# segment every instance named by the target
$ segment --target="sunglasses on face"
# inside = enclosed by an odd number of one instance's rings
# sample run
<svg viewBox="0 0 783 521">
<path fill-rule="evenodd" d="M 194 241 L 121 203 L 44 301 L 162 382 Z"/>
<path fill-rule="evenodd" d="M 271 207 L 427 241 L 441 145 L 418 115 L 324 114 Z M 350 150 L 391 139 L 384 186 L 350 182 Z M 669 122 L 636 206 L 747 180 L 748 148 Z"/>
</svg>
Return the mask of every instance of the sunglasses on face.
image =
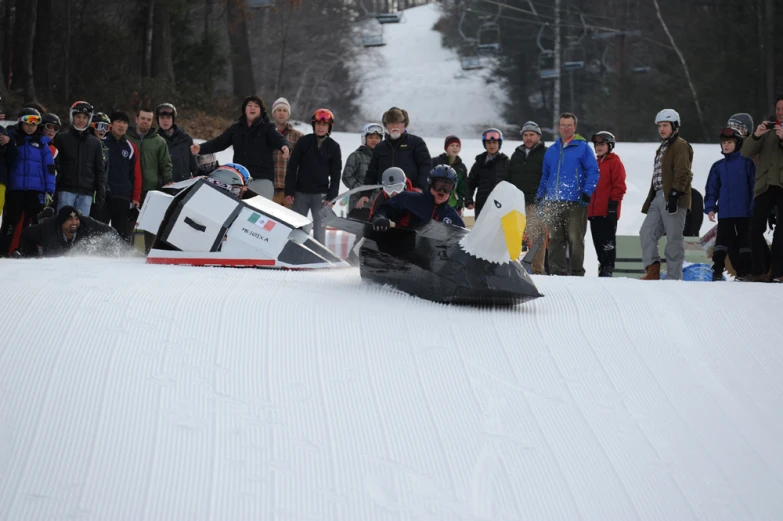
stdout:
<svg viewBox="0 0 783 521">
<path fill-rule="evenodd" d="M 41 117 L 36 115 L 27 115 L 20 117 L 20 121 L 24 123 L 37 125 L 41 122 Z"/>
</svg>

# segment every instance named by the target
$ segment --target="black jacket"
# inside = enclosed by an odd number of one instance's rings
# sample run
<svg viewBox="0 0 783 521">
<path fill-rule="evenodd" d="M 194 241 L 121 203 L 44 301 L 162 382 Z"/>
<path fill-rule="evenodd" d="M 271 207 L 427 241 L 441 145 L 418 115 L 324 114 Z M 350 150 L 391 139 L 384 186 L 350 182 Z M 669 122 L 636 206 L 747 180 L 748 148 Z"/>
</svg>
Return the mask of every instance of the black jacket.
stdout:
<svg viewBox="0 0 783 521">
<path fill-rule="evenodd" d="M 60 133 L 55 137 L 54 144 L 58 151 L 59 160 L 57 182 L 57 191 L 74 193 L 82 195 L 95 195 L 97 205 L 102 205 L 105 199 L 106 178 L 103 151 L 100 140 L 86 131 L 81 133 L 72 127 L 69 131 Z"/>
<path fill-rule="evenodd" d="M 10 133 L 9 134 L 5 127 L 0 126 L 0 136 L 7 136 L 12 138 L 6 145 L 0 147 L 0 184 L 7 185 L 8 183 L 8 174 L 12 165 L 16 158 L 16 146 L 15 141 Z"/>
<path fill-rule="evenodd" d="M 486 162 L 488 154 L 485 152 L 475 157 L 475 162 L 470 171 L 468 178 L 468 191 L 466 199 L 466 204 L 470 204 L 474 202 L 478 208 L 483 207 L 484 203 L 495 186 L 502 181 L 508 181 L 508 174 L 509 158 L 500 151 L 492 161 Z"/>
<path fill-rule="evenodd" d="M 364 180 L 364 185 L 376 185 L 384 171 L 391 167 L 398 167 L 402 169 L 415 187 L 423 190 L 427 189 L 427 179 L 432 168 L 431 158 L 424 139 L 406 132 L 397 140 L 385 139 L 373 149 L 373 155 Z"/>
<path fill-rule="evenodd" d="M 56 217 L 52 217 L 44 220 L 39 224 L 27 227 L 22 232 L 18 252 L 24 257 L 55 257 L 64 255 L 78 244 L 105 234 L 115 237 L 119 243 L 120 238 L 116 231 L 111 227 L 87 216 L 81 216 L 79 229 L 76 235 L 70 242 L 66 241 L 62 228 Z"/>
<path fill-rule="evenodd" d="M 140 192 L 141 187 L 141 180 L 140 159 L 138 155 L 138 149 L 123 135 L 118 141 L 110 131 L 105 137 L 104 145 L 108 151 L 107 170 L 107 195 L 117 198 L 127 199 L 129 201 L 139 199 L 141 193 L 134 193 L 134 187 Z"/>
<path fill-rule="evenodd" d="M 172 163 L 172 181 L 177 182 L 186 180 L 194 176 L 199 175 L 199 168 L 196 156 L 191 153 L 190 148 L 193 144 L 193 139 L 187 132 L 180 128 L 176 124 L 172 126 L 173 132 L 170 136 L 166 130 L 158 129 L 159 135 L 163 137 L 167 144 Z"/>
<path fill-rule="evenodd" d="M 291 144 L 277 130 L 274 124 L 270 122 L 266 114 L 259 118 L 248 128 L 246 121 L 246 117 L 243 115 L 221 135 L 202 144 L 200 148 L 200 155 L 219 152 L 233 146 L 233 162 L 246 167 L 254 179 L 267 179 L 274 182 L 273 152 Z"/>
<path fill-rule="evenodd" d="M 547 148 L 542 140 L 528 154 L 524 153 L 526 148 L 524 144 L 516 148 L 510 159 L 508 170 L 509 181 L 524 193 L 525 200 L 526 204 L 533 204 L 542 178 L 544 156 Z"/>
<path fill-rule="evenodd" d="M 300 138 L 295 145 L 287 166 L 285 182 L 285 196 L 292 196 L 296 192 L 312 194 L 327 194 L 327 200 L 335 199 L 339 192 L 342 166 L 340 145 L 330 137 L 325 137 L 319 146 L 316 134 L 309 134 Z"/>
</svg>

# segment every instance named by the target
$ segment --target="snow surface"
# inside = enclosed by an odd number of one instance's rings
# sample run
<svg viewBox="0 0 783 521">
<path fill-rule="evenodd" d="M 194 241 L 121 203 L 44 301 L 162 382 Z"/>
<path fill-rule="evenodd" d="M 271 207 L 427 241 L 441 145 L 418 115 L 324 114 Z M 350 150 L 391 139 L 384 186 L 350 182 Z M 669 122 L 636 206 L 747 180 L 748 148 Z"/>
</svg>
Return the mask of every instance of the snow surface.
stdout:
<svg viewBox="0 0 783 521">
<path fill-rule="evenodd" d="M 369 48 L 360 47 L 355 56 L 355 69 L 351 74 L 362 90 L 361 99 L 362 117 L 368 121 L 380 122 L 383 113 L 393 106 L 404 108 L 410 115 L 410 132 L 419 135 L 446 135 L 456 133 L 480 133 L 483 128 L 505 125 L 505 105 L 509 99 L 505 88 L 492 73 L 494 59 L 482 58 L 483 70 L 462 71 L 459 55 L 454 50 L 443 46 L 441 33 L 433 29 L 441 14 L 439 3 L 433 3 L 405 10 L 402 24 L 384 24 L 383 35 L 387 45 L 383 47 Z M 365 23 L 363 29 L 366 34 L 377 34 L 380 25 L 373 19 Z"/>
<path fill-rule="evenodd" d="M 783 513 L 783 379 L 779 286 L 759 284 L 707 284 L 609 279 L 533 277 L 546 297 L 510 310 L 482 310 L 437 305 L 361 282 L 356 269 L 321 272 L 290 272 L 144 265 L 141 259 L 67 258 L 63 259 L 0 261 L 0 282 L 9 303 L 0 319 L 4 333 L 0 348 L 0 520 L 500 520 L 626 521 L 647 520 L 775 520 Z"/>
</svg>

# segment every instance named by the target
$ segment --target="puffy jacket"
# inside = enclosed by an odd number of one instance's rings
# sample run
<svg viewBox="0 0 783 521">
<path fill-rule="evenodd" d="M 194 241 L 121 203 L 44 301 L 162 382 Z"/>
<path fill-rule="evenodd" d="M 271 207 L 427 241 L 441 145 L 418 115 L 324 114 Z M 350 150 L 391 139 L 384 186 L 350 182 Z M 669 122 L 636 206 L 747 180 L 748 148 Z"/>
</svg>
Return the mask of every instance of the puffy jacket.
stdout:
<svg viewBox="0 0 783 521">
<path fill-rule="evenodd" d="M 172 162 L 168 150 L 168 146 L 165 140 L 157 133 L 156 129 L 152 128 L 141 139 L 135 127 L 130 127 L 126 133 L 126 138 L 134 144 L 138 150 L 141 163 L 142 179 L 142 193 L 158 189 L 172 181 Z"/>
<path fill-rule="evenodd" d="M 404 192 L 389 199 L 377 209 L 375 215 L 382 215 L 395 222 L 397 226 L 405 228 L 412 228 L 434 219 L 445 223 L 465 227 L 464 223 L 455 209 L 446 202 L 437 206 L 430 191 L 425 192 Z"/>
<path fill-rule="evenodd" d="M 191 153 L 190 148 L 193 144 L 193 138 L 185 131 L 174 124 L 172 127 L 172 134 L 159 128 L 158 133 L 166 142 L 172 165 L 172 181 L 175 182 L 183 181 L 195 176 L 199 175 L 199 168 L 196 156 Z"/>
<path fill-rule="evenodd" d="M 710 170 L 705 190 L 704 205 L 704 213 L 716 212 L 720 218 L 745 218 L 751 216 L 756 172 L 756 167 L 752 159 L 743 157 L 738 150 L 730 154 L 724 154 L 724 159 L 715 162 Z"/>
<path fill-rule="evenodd" d="M 544 158 L 547 148 L 543 140 L 538 142 L 528 154 L 524 144 L 517 147 L 511 157 L 509 165 L 509 181 L 524 193 L 525 201 L 526 204 L 534 204 L 537 192 L 539 188 L 542 176 Z"/>
<path fill-rule="evenodd" d="M 508 181 L 508 176 L 509 158 L 504 153 L 500 152 L 491 160 L 487 162 L 488 153 L 484 152 L 476 157 L 467 179 L 467 187 L 466 204 L 472 204 L 474 201 L 474 191 L 476 207 L 482 207 L 489 195 L 496 185 L 502 181 Z"/>
<path fill-rule="evenodd" d="M 295 146 L 288 163 L 285 184 L 285 196 L 292 196 L 297 192 L 312 194 L 327 194 L 327 199 L 331 200 L 337 197 L 339 190 L 342 165 L 340 145 L 330 137 L 323 138 L 319 146 L 317 135 L 313 134 L 308 134 L 299 139 Z"/>
<path fill-rule="evenodd" d="M 430 154 L 423 139 L 417 136 L 405 132 L 398 140 L 383 139 L 373 150 L 373 155 L 365 177 L 364 183 L 370 185 L 380 184 L 378 181 L 382 173 L 389 168 L 395 166 L 401 168 L 416 188 L 425 189 L 427 185 L 427 180 L 432 167 Z"/>
<path fill-rule="evenodd" d="M 107 172 L 107 195 L 117 198 L 127 199 L 129 201 L 141 201 L 142 176 L 138 148 L 123 135 L 118 141 L 112 133 L 107 133 L 104 144 L 108 151 Z"/>
<path fill-rule="evenodd" d="M 270 122 L 267 116 L 263 114 L 248 127 L 246 117 L 242 115 L 237 123 L 232 125 L 218 137 L 201 144 L 200 155 L 219 152 L 233 145 L 233 161 L 246 167 L 254 179 L 266 179 L 274 182 L 274 165 L 272 152 L 286 146 L 290 147 L 289 142 L 279 133 L 274 124 Z"/>
<path fill-rule="evenodd" d="M 536 199 L 546 199 L 552 201 L 564 201 L 579 202 L 582 194 L 591 195 L 597 186 L 599 175 L 598 165 L 594 153 L 584 138 L 577 134 L 570 142 L 564 145 L 559 137 L 554 144 L 546 150 L 542 171 L 542 178 L 536 195 Z"/>
<path fill-rule="evenodd" d="M 8 136 L 12 139 L 5 145 L 0 146 L 0 185 L 8 185 L 8 173 L 12 165 L 16 158 L 16 143 L 11 134 L 9 134 L 5 127 L 0 126 L 0 136 Z M 0 208 L 0 212 L 2 212 L 2 208 Z"/>
<path fill-rule="evenodd" d="M 57 178 L 57 191 L 62 192 L 68 192 L 83 195 L 95 195 L 97 204 L 102 205 L 105 199 L 105 186 L 106 180 L 104 159 L 101 142 L 88 132 L 80 132 L 72 127 L 68 132 L 59 132 L 55 138 L 54 143 L 58 151 L 59 171 Z"/>
<path fill-rule="evenodd" d="M 360 147 L 350 154 L 346 160 L 342 176 L 342 181 L 350 190 L 364 185 L 365 176 L 371 160 L 373 151 L 365 145 L 361 145 Z M 363 196 L 369 197 L 371 193 L 357 193 L 351 195 L 349 201 L 349 209 L 355 208 L 357 201 Z"/>
<path fill-rule="evenodd" d="M 783 143 L 774 131 L 770 130 L 758 138 L 753 133 L 749 138 L 745 139 L 741 151 L 742 155 L 748 158 L 758 157 L 754 190 L 754 197 L 761 195 L 771 186 L 783 187 Z M 777 122 L 777 124 L 783 124 L 783 122 Z"/>
<path fill-rule="evenodd" d="M 49 145 L 50 139 L 38 133 L 28 135 L 20 130 L 15 130 L 13 138 L 16 145 L 16 158 L 11 167 L 8 177 L 7 190 L 33 191 L 41 193 L 54 193 L 56 180 L 54 163 Z"/>
<path fill-rule="evenodd" d="M 117 232 L 111 227 L 87 216 L 81 216 L 79 229 L 71 242 L 66 242 L 61 226 L 56 217 L 45 219 L 39 224 L 27 227 L 22 231 L 18 251 L 24 257 L 53 257 L 65 255 L 78 244 L 103 235 L 108 235 L 120 242 L 120 238 Z"/>
<path fill-rule="evenodd" d="M 441 164 L 448 165 L 456 171 L 458 178 L 456 189 L 452 193 L 449 200 L 449 205 L 455 208 L 460 211 L 465 205 L 465 199 L 467 195 L 467 185 L 468 171 L 466 166 L 458 155 L 453 164 L 449 164 L 449 154 L 443 153 L 432 159 L 432 169 Z"/>
<path fill-rule="evenodd" d="M 675 133 L 667 139 L 669 144 L 661 160 L 662 168 L 661 172 L 663 185 L 662 190 L 666 201 L 668 201 L 670 194 L 673 189 L 682 193 L 678 201 L 679 208 L 691 208 L 691 186 L 693 175 L 691 170 L 693 155 L 693 150 L 690 144 Z M 646 214 L 655 196 L 655 191 L 651 179 L 648 195 L 641 211 Z"/>
<path fill-rule="evenodd" d="M 626 192 L 626 172 L 623 164 L 619 157 L 614 153 L 610 153 L 598 159 L 598 163 L 600 172 L 599 180 L 596 188 L 592 195 L 590 204 L 588 207 L 588 217 L 605 217 L 608 213 L 609 201 L 618 201 L 617 218 L 620 219 L 621 207 L 621 202 Z"/>
</svg>

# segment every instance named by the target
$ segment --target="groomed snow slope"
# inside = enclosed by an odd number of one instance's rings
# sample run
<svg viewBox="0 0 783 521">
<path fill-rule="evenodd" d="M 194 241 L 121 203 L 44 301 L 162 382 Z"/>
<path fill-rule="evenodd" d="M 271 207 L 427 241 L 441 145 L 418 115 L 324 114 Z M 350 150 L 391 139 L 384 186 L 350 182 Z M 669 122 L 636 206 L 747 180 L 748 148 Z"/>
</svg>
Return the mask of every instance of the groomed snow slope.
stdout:
<svg viewBox="0 0 783 521">
<path fill-rule="evenodd" d="M 370 121 L 380 121 L 382 114 L 392 106 L 402 107 L 409 112 L 411 120 L 410 130 L 419 135 L 446 135 L 454 133 L 475 133 L 488 126 L 502 126 L 506 124 L 504 106 L 508 99 L 506 90 L 492 74 L 493 59 L 482 58 L 483 70 L 462 71 L 459 57 L 454 50 L 443 47 L 441 33 L 432 28 L 441 16 L 439 4 L 433 3 L 405 10 L 402 24 L 385 24 L 382 30 L 387 46 L 367 49 L 360 46 L 355 55 L 355 68 L 351 75 L 362 89 L 361 99 L 362 117 Z M 373 18 L 364 25 L 363 30 L 368 34 L 375 34 L 381 29 Z"/>
<path fill-rule="evenodd" d="M 760 284 L 713 284 L 535 277 L 545 297 L 511 310 L 478 310 L 437 305 L 361 283 L 356 269 L 317 273 L 151 266 L 138 259 L 71 259 L 0 261 L 0 280 L 7 303 L 0 324 L 0 520 L 488 520 L 634 521 L 639 520 L 776 520 L 783 511 L 783 361 L 780 287 Z"/>
</svg>

